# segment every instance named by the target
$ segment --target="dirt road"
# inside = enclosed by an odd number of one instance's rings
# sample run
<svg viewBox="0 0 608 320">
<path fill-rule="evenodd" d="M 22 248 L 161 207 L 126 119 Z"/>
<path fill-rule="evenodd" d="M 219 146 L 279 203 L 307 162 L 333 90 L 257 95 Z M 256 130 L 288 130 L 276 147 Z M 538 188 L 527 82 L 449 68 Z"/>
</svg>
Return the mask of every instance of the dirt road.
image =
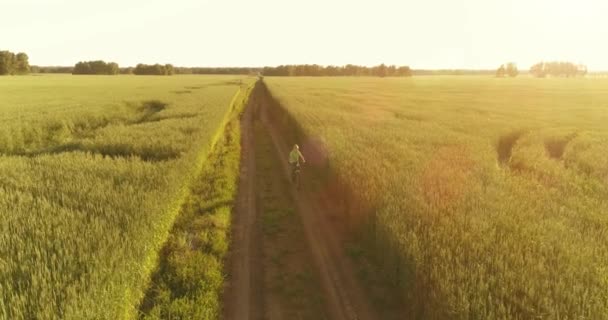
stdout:
<svg viewBox="0 0 608 320">
<path fill-rule="evenodd" d="M 273 319 L 272 313 L 264 312 L 264 309 L 277 309 L 268 305 L 269 297 L 259 298 L 271 294 L 264 289 L 255 286 L 265 286 L 264 282 L 254 278 L 263 274 L 267 268 L 253 257 L 267 251 L 255 246 L 266 243 L 260 233 L 255 220 L 259 218 L 256 212 L 254 172 L 256 165 L 253 153 L 254 147 L 253 110 L 270 138 L 269 143 L 276 153 L 275 158 L 275 174 L 282 174 L 288 178 L 290 169 L 286 161 L 279 160 L 286 158 L 289 150 L 286 142 L 266 115 L 265 97 L 258 94 L 253 98 L 253 105 L 250 105 L 243 118 L 242 131 L 243 155 L 240 188 L 236 213 L 231 258 L 230 278 L 225 297 L 224 312 L 224 319 Z M 355 276 L 351 260 L 346 256 L 342 241 L 337 235 L 328 218 L 329 214 L 309 193 L 299 192 L 289 185 L 279 191 L 289 195 L 293 202 L 293 207 L 299 218 L 307 252 L 301 254 L 311 257 L 310 265 L 315 271 L 315 281 L 318 281 L 325 312 L 329 318 L 338 320 L 349 319 L 380 319 L 370 305 L 369 300 Z M 295 261 L 305 261 L 302 255 Z"/>
<path fill-rule="evenodd" d="M 224 293 L 223 319 L 255 319 L 260 312 L 258 308 L 262 301 L 260 295 L 255 294 L 256 281 L 258 281 L 258 272 L 259 266 L 258 259 L 260 251 L 257 239 L 258 237 L 256 223 L 257 219 L 255 185 L 255 171 L 256 167 L 254 149 L 254 135 L 252 119 L 252 110 L 251 105 L 256 101 L 250 101 L 250 105 L 245 109 L 241 119 L 241 167 L 239 179 L 239 189 L 233 224 L 231 250 L 228 260 L 228 272 L 229 276 Z"/>
</svg>

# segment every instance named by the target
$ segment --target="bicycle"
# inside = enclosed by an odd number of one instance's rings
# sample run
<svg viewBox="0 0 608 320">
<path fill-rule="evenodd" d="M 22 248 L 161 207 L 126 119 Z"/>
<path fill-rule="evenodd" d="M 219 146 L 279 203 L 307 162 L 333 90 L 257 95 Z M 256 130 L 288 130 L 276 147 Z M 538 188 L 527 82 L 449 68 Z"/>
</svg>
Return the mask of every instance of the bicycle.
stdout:
<svg viewBox="0 0 608 320">
<path fill-rule="evenodd" d="M 291 178 L 292 182 L 295 186 L 298 191 L 300 188 L 300 178 L 301 166 L 299 162 L 296 163 L 291 163 L 292 170 L 291 174 Z"/>
</svg>

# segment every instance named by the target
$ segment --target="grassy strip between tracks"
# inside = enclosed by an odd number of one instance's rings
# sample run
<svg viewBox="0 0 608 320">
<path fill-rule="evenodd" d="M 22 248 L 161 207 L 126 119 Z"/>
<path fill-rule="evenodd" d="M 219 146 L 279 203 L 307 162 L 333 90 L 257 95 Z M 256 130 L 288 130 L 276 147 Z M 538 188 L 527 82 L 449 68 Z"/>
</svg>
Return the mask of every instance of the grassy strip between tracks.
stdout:
<svg viewBox="0 0 608 320">
<path fill-rule="evenodd" d="M 223 261 L 228 249 L 231 217 L 237 192 L 238 175 L 240 162 L 240 134 L 239 115 L 247 103 L 250 90 L 246 90 L 233 104 L 233 113 L 215 147 L 206 161 L 198 179 L 192 184 L 189 195 L 183 205 L 161 254 L 158 267 L 152 278 L 152 282 L 140 309 L 140 319 L 217 319 L 221 308 L 221 292 L 224 280 Z"/>
</svg>

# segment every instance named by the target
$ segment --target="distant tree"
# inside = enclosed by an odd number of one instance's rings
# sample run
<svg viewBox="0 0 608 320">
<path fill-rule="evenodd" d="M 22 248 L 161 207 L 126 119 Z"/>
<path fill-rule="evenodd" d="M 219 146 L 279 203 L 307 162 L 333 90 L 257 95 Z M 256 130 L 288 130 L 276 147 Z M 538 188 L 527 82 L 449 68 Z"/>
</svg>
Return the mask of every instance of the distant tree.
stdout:
<svg viewBox="0 0 608 320">
<path fill-rule="evenodd" d="M 387 68 L 385 64 L 382 64 L 377 67 L 376 68 L 376 75 L 380 77 L 386 77 L 387 75 Z"/>
<path fill-rule="evenodd" d="M 94 74 L 92 72 L 92 70 L 89 62 L 86 62 L 82 61 L 77 63 L 76 63 L 74 67 L 73 74 L 78 75 Z"/>
<path fill-rule="evenodd" d="M 115 75 L 119 73 L 119 68 L 118 64 L 113 62 L 107 63 L 101 60 L 96 60 L 94 61 L 82 61 L 77 63 L 74 67 L 72 74 L 77 75 Z"/>
<path fill-rule="evenodd" d="M 293 65 L 290 72 L 290 68 L 287 66 L 279 65 L 281 66 L 273 67 L 264 67 L 263 70 L 263 74 L 269 76 L 296 76 L 296 69 Z"/>
<path fill-rule="evenodd" d="M 174 70 L 175 74 L 192 74 L 196 73 L 193 71 L 197 68 L 178 67 L 174 67 Z"/>
<path fill-rule="evenodd" d="M 543 62 L 541 62 L 536 64 L 531 67 L 530 72 L 531 74 L 537 77 L 545 77 L 546 75 L 545 67 Z"/>
<path fill-rule="evenodd" d="M 573 63 L 569 62 L 541 62 L 532 66 L 530 70 L 531 74 L 537 77 L 543 77 L 547 76 L 558 77 L 569 77 L 582 76 L 586 75 L 587 71 L 586 66 L 582 65 L 577 65 Z"/>
<path fill-rule="evenodd" d="M 14 54 L 8 51 L 0 51 L 0 75 L 9 75 L 13 73 L 13 58 Z"/>
<path fill-rule="evenodd" d="M 397 69 L 397 76 L 404 77 L 411 77 L 412 75 L 412 70 L 407 66 L 402 66 Z"/>
<path fill-rule="evenodd" d="M 18 53 L 15 57 L 16 63 L 14 69 L 15 69 L 15 73 L 20 74 L 28 74 L 30 71 L 29 58 L 27 54 L 22 52 Z"/>
<path fill-rule="evenodd" d="M 506 73 L 509 77 L 517 77 L 519 73 L 519 72 L 515 63 L 511 62 L 509 62 L 508 64 L 507 62 Z"/>
<path fill-rule="evenodd" d="M 106 67 L 106 71 L 108 75 L 115 75 L 119 74 L 120 69 L 118 64 L 113 62 L 109 62 Z"/>
<path fill-rule="evenodd" d="M 343 75 L 357 75 L 358 67 L 354 65 L 350 64 L 349 64 L 343 67 Z"/>
<path fill-rule="evenodd" d="M 167 64 L 164 66 L 165 70 L 165 74 L 168 75 L 173 75 L 174 73 L 174 69 L 173 65 L 169 64 Z"/>
<path fill-rule="evenodd" d="M 174 74 L 174 68 L 171 64 L 163 65 L 158 64 L 150 65 L 142 64 L 138 64 L 133 70 L 134 75 L 170 75 Z"/>
<path fill-rule="evenodd" d="M 29 57 L 24 53 L 18 53 L 16 56 L 13 52 L 7 51 L 0 51 L 0 75 L 5 75 L 26 74 L 30 72 Z"/>
<path fill-rule="evenodd" d="M 151 73 L 153 74 L 158 75 L 167 75 L 166 68 L 165 69 L 164 65 L 156 64 L 154 66 L 153 64 L 152 70 L 155 70 Z"/>
<path fill-rule="evenodd" d="M 94 61 L 89 62 L 90 67 L 93 74 L 106 74 L 107 72 L 107 65 L 104 61 L 98 60 Z"/>
<path fill-rule="evenodd" d="M 496 77 L 503 78 L 501 77 L 505 77 L 506 70 L 504 66 L 505 65 L 501 65 L 497 70 L 496 73 Z"/>
<path fill-rule="evenodd" d="M 119 68 L 119 73 L 122 74 L 133 74 L 133 68 L 131 67 L 127 67 L 125 68 Z"/>
<path fill-rule="evenodd" d="M 145 75 L 150 72 L 149 70 L 151 69 L 150 66 L 142 64 L 137 64 L 135 68 L 133 70 L 133 74 L 140 75 Z"/>
<path fill-rule="evenodd" d="M 328 76 L 337 76 L 341 75 L 341 69 L 340 67 L 332 66 L 327 66 L 325 69 L 325 75 Z"/>
</svg>

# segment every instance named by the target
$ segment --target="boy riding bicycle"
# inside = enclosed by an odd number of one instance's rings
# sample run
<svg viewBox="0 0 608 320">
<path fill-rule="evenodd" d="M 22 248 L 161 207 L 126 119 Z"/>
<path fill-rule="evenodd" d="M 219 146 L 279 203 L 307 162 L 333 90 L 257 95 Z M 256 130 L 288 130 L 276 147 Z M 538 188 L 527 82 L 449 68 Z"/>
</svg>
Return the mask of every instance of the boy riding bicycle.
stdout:
<svg viewBox="0 0 608 320">
<path fill-rule="evenodd" d="M 296 174 L 296 172 L 299 168 L 300 164 L 299 162 L 301 158 L 303 164 L 304 163 L 306 162 L 302 154 L 299 150 L 299 146 L 295 143 L 289 155 L 289 163 L 291 167 L 291 174 L 292 182 L 295 182 Z"/>
</svg>

